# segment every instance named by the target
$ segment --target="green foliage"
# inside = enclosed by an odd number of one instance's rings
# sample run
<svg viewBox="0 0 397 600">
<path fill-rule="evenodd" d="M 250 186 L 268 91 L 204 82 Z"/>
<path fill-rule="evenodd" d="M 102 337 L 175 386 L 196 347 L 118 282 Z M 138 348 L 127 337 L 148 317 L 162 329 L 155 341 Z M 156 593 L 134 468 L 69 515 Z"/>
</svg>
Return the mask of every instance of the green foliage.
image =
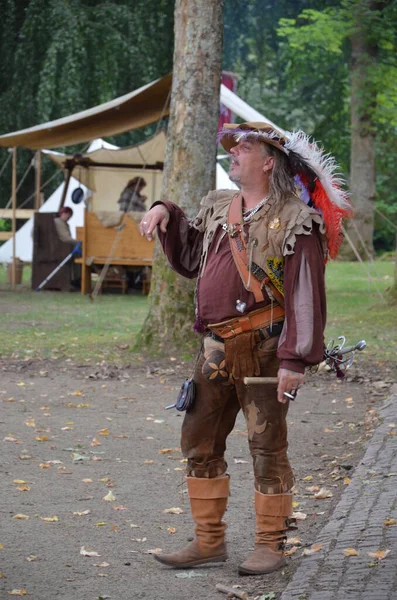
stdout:
<svg viewBox="0 0 397 600">
<path fill-rule="evenodd" d="M 174 1 L 165 0 L 108 0 L 101 2 L 90 0 L 25 0 L 17 3 L 11 0 L 1 0 L 2 18 L 0 25 L 2 57 L 0 68 L 0 130 L 3 134 L 67 115 L 113 99 L 172 71 Z M 18 179 L 22 176 L 33 155 L 29 151 L 19 152 Z M 0 183 L 0 205 L 4 205 L 9 192 L 10 168 Z M 138 135 L 123 135 L 123 144 L 136 143 L 153 130 L 149 129 Z M 34 187 L 33 173 L 19 193 L 22 199 L 29 195 Z M 48 179 L 55 167 L 43 160 L 43 180 Z M 6 150 L 0 150 L 0 167 L 7 157 Z M 81 148 L 68 148 L 72 151 Z"/>
<path fill-rule="evenodd" d="M 11 221 L 8 219 L 6 219 L 0 218 L 0 231 L 11 231 Z"/>
</svg>

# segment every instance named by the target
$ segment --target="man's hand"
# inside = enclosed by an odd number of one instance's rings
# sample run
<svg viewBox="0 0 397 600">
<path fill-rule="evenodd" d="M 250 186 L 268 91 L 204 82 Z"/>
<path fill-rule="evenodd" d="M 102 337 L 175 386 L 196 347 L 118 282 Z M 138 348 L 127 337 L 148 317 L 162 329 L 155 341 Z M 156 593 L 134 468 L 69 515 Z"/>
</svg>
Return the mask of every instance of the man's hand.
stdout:
<svg viewBox="0 0 397 600">
<path fill-rule="evenodd" d="M 294 395 L 299 388 L 303 384 L 304 378 L 304 374 L 299 373 L 288 369 L 280 368 L 278 372 L 278 401 L 282 403 L 287 403 L 288 399 L 284 394 L 286 392 Z"/>
<path fill-rule="evenodd" d="M 153 238 L 153 232 L 157 226 L 160 226 L 160 229 L 164 234 L 166 231 L 170 216 L 169 212 L 165 206 L 161 204 L 159 204 L 147 212 L 144 216 L 140 224 L 140 232 L 142 236 L 146 236 L 146 237 L 150 242 Z"/>
</svg>

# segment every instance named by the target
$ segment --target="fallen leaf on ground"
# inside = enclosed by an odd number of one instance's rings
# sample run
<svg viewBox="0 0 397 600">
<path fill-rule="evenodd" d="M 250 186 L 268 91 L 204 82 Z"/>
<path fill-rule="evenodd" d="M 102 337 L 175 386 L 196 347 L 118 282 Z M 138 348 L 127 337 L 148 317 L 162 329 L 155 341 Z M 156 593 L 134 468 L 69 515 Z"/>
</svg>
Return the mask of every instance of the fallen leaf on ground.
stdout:
<svg viewBox="0 0 397 600">
<path fill-rule="evenodd" d="M 83 516 L 87 515 L 91 513 L 91 510 L 87 509 L 88 510 L 80 511 L 75 511 L 72 516 Z"/>
<path fill-rule="evenodd" d="M 52 517 L 41 517 L 41 520 L 45 522 L 58 522 L 59 520 L 57 516 L 56 515 Z"/>
<path fill-rule="evenodd" d="M 307 491 L 313 493 L 319 491 L 320 489 L 318 485 L 312 485 L 314 486 L 309 486 L 304 489 Z"/>
<path fill-rule="evenodd" d="M 384 525 L 387 526 L 392 526 L 397 524 L 397 520 L 392 518 L 388 518 L 384 521 Z"/>
<path fill-rule="evenodd" d="M 37 560 L 37 556 L 35 555 L 31 555 L 27 557 L 26 560 L 30 562 L 36 561 Z"/>
<path fill-rule="evenodd" d="M 49 440 L 48 436 L 44 435 L 38 435 L 40 436 L 36 436 L 33 438 L 37 441 L 42 442 L 50 441 Z"/>
<path fill-rule="evenodd" d="M 25 596 L 28 594 L 26 589 L 22 588 L 24 589 L 14 589 L 8 592 L 9 595 L 18 596 Z M 19 385 L 18 383 L 17 385 Z"/>
<path fill-rule="evenodd" d="M 22 485 L 28 483 L 24 480 L 16 479 L 12 481 L 14 482 L 13 483 L 18 485 Z"/>
<path fill-rule="evenodd" d="M 292 506 L 294 509 L 299 507 L 300 506 L 300 502 L 296 501 L 293 501 L 292 504 Z"/>
<path fill-rule="evenodd" d="M 116 500 L 116 498 L 112 492 L 113 491 L 109 491 L 107 495 L 101 499 L 104 501 L 111 502 L 112 502 Z"/>
<path fill-rule="evenodd" d="M 35 428 L 36 427 L 35 420 L 32 418 L 30 419 L 25 420 L 25 425 L 29 426 L 27 427 L 31 427 Z"/>
<path fill-rule="evenodd" d="M 140 528 L 140 526 L 135 524 L 130 524 L 130 527 L 133 528 Z"/>
<path fill-rule="evenodd" d="M 3 548 L 3 546 L 1 543 L 0 545 L 0 550 L 4 549 Z"/>
<path fill-rule="evenodd" d="M 314 498 L 317 499 L 325 499 L 329 498 L 333 496 L 332 492 L 323 487 L 315 494 L 314 493 Z"/>
<path fill-rule="evenodd" d="M 290 556 L 294 554 L 297 550 L 297 546 L 293 546 L 290 550 L 285 550 L 283 554 L 286 556 Z"/>
<path fill-rule="evenodd" d="M 236 459 L 235 457 L 234 462 L 236 464 L 248 464 L 248 461 L 240 459 Z"/>
<path fill-rule="evenodd" d="M 19 458 L 21 460 L 29 460 L 33 459 L 33 456 L 27 455 L 20 455 Z"/>
<path fill-rule="evenodd" d="M 307 514 L 302 512 L 295 512 L 292 514 L 292 518 L 298 520 L 305 520 L 307 518 Z"/>
<path fill-rule="evenodd" d="M 308 482 L 313 480 L 313 476 L 309 475 L 305 477 L 304 476 L 303 481 L 304 481 Z"/>
<path fill-rule="evenodd" d="M 18 514 L 12 517 L 13 519 L 22 520 L 28 520 L 30 517 L 26 515 L 22 514 Z"/>
<path fill-rule="evenodd" d="M 303 554 L 304 556 L 308 556 L 318 552 L 318 551 L 322 549 L 323 545 L 320 543 L 318 544 L 316 544 L 312 545 L 310 549 L 306 548 L 303 550 Z"/>
<path fill-rule="evenodd" d="M 168 454 L 174 452 L 175 449 L 173 448 L 164 448 L 159 450 L 159 454 Z"/>
<path fill-rule="evenodd" d="M 17 487 L 18 490 L 24 492 L 28 492 L 30 491 L 30 487 L 26 485 L 22 485 Z"/>
<path fill-rule="evenodd" d="M 40 469 L 47 469 L 51 468 L 51 465 L 46 463 L 40 463 L 39 466 Z"/>
<path fill-rule="evenodd" d="M 98 557 L 101 555 L 97 553 L 98 552 L 88 550 L 84 547 L 86 546 L 82 546 L 80 550 L 80 555 L 91 557 Z"/>
<path fill-rule="evenodd" d="M 286 543 L 288 545 L 301 545 L 301 539 L 299 537 L 295 537 L 293 538 L 287 538 Z"/>
<path fill-rule="evenodd" d="M 89 478 L 86 478 L 81 481 L 87 484 L 93 482 L 93 480 Z"/>
<path fill-rule="evenodd" d="M 100 435 L 105 436 L 109 436 L 109 432 L 108 428 L 106 428 L 99 430 L 97 433 Z"/>
<path fill-rule="evenodd" d="M 169 534 L 175 534 L 176 532 L 176 528 L 172 527 L 168 527 L 167 530 Z"/>
<path fill-rule="evenodd" d="M 379 551 L 368 553 L 368 556 L 371 556 L 369 557 L 376 559 L 380 561 L 387 557 L 388 555 L 391 551 L 389 550 L 377 550 Z"/>
<path fill-rule="evenodd" d="M 101 442 L 95 438 L 94 437 L 90 443 L 90 446 L 94 447 L 96 446 L 100 446 L 101 444 Z"/>
<path fill-rule="evenodd" d="M 71 393 L 68 395 L 77 396 L 83 396 L 83 393 L 80 391 L 76 391 Z"/>
<path fill-rule="evenodd" d="M 108 524 L 104 521 L 101 521 L 96 523 L 96 527 L 106 526 Z"/>
<path fill-rule="evenodd" d="M 345 485 L 349 485 L 351 483 L 351 479 L 349 477 L 345 477 L 343 481 L 344 486 Z"/>
<path fill-rule="evenodd" d="M 19 444 L 22 442 L 20 440 L 11 435 L 4 438 L 3 441 L 7 442 L 11 442 Z"/>
<path fill-rule="evenodd" d="M 113 509 L 117 511 L 123 511 L 128 510 L 128 507 L 120 505 L 116 505 L 118 506 L 113 506 Z"/>
<path fill-rule="evenodd" d="M 99 564 L 94 564 L 95 568 L 96 567 L 104 568 L 109 566 L 109 563 L 105 562 L 103 562 Z"/>
<path fill-rule="evenodd" d="M 181 508 L 177 507 L 171 507 L 173 508 L 165 509 L 163 512 L 167 514 L 181 514 L 184 512 Z"/>
<path fill-rule="evenodd" d="M 146 550 L 143 552 L 146 554 L 159 554 L 163 551 L 162 550 L 161 548 L 154 548 L 156 549 L 152 549 Z"/>
<path fill-rule="evenodd" d="M 359 553 L 354 548 L 348 547 L 343 552 L 344 556 L 348 557 L 353 556 L 359 556 Z"/>
</svg>

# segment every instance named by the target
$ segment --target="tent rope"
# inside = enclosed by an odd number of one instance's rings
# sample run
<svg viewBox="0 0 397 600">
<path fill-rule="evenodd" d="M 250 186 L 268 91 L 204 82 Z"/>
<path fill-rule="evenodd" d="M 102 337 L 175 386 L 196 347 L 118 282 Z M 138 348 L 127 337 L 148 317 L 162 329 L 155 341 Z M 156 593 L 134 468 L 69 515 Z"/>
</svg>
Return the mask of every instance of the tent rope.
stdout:
<svg viewBox="0 0 397 600">
<path fill-rule="evenodd" d="M 34 160 L 32 160 L 27 168 L 18 185 L 16 191 L 17 194 L 21 187 L 28 174 L 34 163 Z M 12 196 L 11 196 L 8 201 L 6 205 L 2 210 L 3 212 L 1 213 L 0 214 L 0 218 L 4 215 L 4 210 L 8 209 L 12 202 Z"/>
<path fill-rule="evenodd" d="M 375 212 L 376 212 L 387 222 L 397 231 L 397 225 L 391 221 L 388 217 L 377 208 L 375 206 Z"/>
<path fill-rule="evenodd" d="M 0 171 L 0 178 L 5 170 L 10 160 L 11 160 L 12 154 L 10 153 L 2 167 Z"/>
<path fill-rule="evenodd" d="M 98 294 L 100 290 L 108 271 L 112 261 L 114 251 L 120 239 L 122 230 L 124 229 L 124 218 L 122 223 L 119 227 L 113 243 L 111 247 L 109 255 L 108 255 L 100 273 L 99 277 L 96 282 L 93 292 L 89 296 L 90 300 L 94 300 Z M 152 139 L 154 141 L 161 127 L 164 116 L 165 111 L 169 102 L 171 91 L 170 90 L 165 101 L 155 132 Z M 147 158 L 143 162 L 143 167 L 142 171 L 145 171 L 146 168 L 153 149 L 150 150 L 152 151 L 148 153 Z M 136 192 L 139 182 L 138 180 L 134 190 L 134 194 Z M 130 204 L 132 200 L 131 197 Z"/>
</svg>

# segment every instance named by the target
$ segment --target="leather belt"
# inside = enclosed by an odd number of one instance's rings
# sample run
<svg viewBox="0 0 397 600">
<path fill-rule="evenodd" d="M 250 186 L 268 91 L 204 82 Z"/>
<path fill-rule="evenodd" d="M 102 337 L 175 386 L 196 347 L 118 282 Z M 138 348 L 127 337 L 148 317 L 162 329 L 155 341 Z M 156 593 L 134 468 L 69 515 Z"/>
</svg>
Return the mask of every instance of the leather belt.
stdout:
<svg viewBox="0 0 397 600">
<path fill-rule="evenodd" d="M 232 338 L 242 333 L 254 330 L 269 330 L 271 322 L 275 327 L 276 323 L 284 319 L 285 313 L 284 307 L 277 305 L 272 308 L 269 306 L 251 312 L 244 316 L 238 317 L 222 322 L 208 325 L 208 329 L 217 336 L 223 339 L 227 339 Z"/>
</svg>

